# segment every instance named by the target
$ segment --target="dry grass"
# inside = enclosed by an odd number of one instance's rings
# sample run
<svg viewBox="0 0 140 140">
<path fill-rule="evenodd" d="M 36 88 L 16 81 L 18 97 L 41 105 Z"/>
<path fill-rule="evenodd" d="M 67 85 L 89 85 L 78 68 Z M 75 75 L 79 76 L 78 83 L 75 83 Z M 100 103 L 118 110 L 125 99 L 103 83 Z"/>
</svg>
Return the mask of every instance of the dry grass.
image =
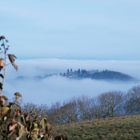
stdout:
<svg viewBox="0 0 140 140">
<path fill-rule="evenodd" d="M 57 134 L 64 134 L 68 136 L 69 140 L 140 140 L 140 116 L 138 115 L 139 116 L 135 116 L 117 117 L 105 119 L 96 120 L 92 121 L 86 121 L 79 123 L 74 123 L 65 125 L 57 126 L 54 127 L 54 135 Z"/>
</svg>

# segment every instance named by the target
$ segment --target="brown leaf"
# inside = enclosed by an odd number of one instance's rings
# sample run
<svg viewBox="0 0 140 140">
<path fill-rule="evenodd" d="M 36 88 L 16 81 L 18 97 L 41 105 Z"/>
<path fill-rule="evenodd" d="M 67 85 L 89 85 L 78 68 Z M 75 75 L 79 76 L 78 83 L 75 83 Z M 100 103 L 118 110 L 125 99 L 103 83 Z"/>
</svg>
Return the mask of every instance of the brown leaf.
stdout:
<svg viewBox="0 0 140 140">
<path fill-rule="evenodd" d="M 18 70 L 18 66 L 14 63 L 17 57 L 13 54 L 8 54 L 9 61 L 10 61 L 13 67 L 17 70 Z"/>
<path fill-rule="evenodd" d="M 18 69 L 18 65 L 14 64 L 16 63 L 11 63 L 13 67 L 14 67 L 17 72 Z"/>
<path fill-rule="evenodd" d="M 17 57 L 13 54 L 8 54 L 9 61 L 12 63 L 14 63 Z"/>
</svg>

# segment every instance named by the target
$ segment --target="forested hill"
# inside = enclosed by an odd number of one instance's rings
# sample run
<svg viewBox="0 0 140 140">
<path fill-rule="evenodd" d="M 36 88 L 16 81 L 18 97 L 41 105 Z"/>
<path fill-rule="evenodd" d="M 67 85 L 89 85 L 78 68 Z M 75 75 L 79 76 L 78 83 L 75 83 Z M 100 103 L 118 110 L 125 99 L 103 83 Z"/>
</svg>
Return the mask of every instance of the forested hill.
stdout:
<svg viewBox="0 0 140 140">
<path fill-rule="evenodd" d="M 68 69 L 66 73 L 61 73 L 60 75 L 68 78 L 77 79 L 81 79 L 88 78 L 98 80 L 109 80 L 124 81 L 131 81 L 135 79 L 132 76 L 119 72 L 108 70 L 99 71 L 97 70 L 88 71 L 83 69 L 81 71 L 80 69 L 76 70 L 73 71 L 72 69 Z"/>
<path fill-rule="evenodd" d="M 135 81 L 136 79 L 131 76 L 130 75 L 115 71 L 107 70 L 101 70 L 103 71 L 95 70 L 91 70 L 89 71 L 84 69 L 80 69 L 76 70 L 68 69 L 66 72 L 62 73 L 58 74 L 60 73 L 44 74 L 43 74 L 32 76 L 21 75 L 15 78 L 19 80 L 28 79 L 35 79 L 39 80 L 46 79 L 46 78 L 54 76 L 58 76 L 58 75 L 66 78 L 78 80 L 83 79 L 90 78 L 88 79 L 96 80 L 117 81 Z"/>
</svg>

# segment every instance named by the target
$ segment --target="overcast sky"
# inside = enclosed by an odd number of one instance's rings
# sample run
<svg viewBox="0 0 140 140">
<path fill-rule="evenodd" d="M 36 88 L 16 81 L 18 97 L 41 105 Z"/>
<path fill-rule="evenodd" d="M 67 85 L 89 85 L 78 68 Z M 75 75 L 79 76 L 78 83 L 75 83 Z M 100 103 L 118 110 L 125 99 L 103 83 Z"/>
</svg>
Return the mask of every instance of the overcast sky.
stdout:
<svg viewBox="0 0 140 140">
<path fill-rule="evenodd" d="M 10 41 L 11 46 L 11 51 L 16 53 L 19 58 L 60 58 L 67 59 L 65 58 L 74 59 L 103 59 L 136 60 L 140 60 L 140 18 L 140 0 L 73 0 L 26 0 L 22 1 L 16 0 L 5 0 L 0 2 L 0 34 L 6 35 Z"/>
</svg>

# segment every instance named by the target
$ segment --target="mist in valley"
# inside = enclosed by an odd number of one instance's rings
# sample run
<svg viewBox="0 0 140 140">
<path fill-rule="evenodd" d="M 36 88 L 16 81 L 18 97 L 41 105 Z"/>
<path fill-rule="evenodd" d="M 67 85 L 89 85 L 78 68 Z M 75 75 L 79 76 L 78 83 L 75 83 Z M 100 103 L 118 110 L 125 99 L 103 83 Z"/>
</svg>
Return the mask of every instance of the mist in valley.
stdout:
<svg viewBox="0 0 140 140">
<path fill-rule="evenodd" d="M 12 99 L 13 95 L 16 91 L 20 91 L 23 95 L 22 103 L 28 103 L 28 102 L 36 104 L 45 104 L 50 105 L 56 102 L 61 102 L 67 101 L 74 97 L 86 96 L 91 97 L 95 97 L 102 93 L 110 91 L 121 91 L 125 93 L 134 86 L 140 85 L 139 81 L 140 77 L 139 70 L 140 72 L 140 61 L 118 61 L 104 60 L 106 61 L 100 60 L 75 60 L 53 59 L 34 59 L 32 60 L 18 60 L 19 70 L 20 71 L 16 72 L 9 66 L 7 70 L 7 75 L 5 87 L 5 94 Z M 67 71 L 68 68 L 72 68 L 74 70 L 80 69 L 93 70 L 109 70 L 118 71 L 129 75 L 135 78 L 137 81 L 126 82 L 98 80 L 86 79 L 79 80 L 62 77 L 59 74 Z M 49 75 L 52 74 L 54 75 L 43 78 L 46 75 Z M 42 78 L 36 78 L 41 76 Z"/>
</svg>

